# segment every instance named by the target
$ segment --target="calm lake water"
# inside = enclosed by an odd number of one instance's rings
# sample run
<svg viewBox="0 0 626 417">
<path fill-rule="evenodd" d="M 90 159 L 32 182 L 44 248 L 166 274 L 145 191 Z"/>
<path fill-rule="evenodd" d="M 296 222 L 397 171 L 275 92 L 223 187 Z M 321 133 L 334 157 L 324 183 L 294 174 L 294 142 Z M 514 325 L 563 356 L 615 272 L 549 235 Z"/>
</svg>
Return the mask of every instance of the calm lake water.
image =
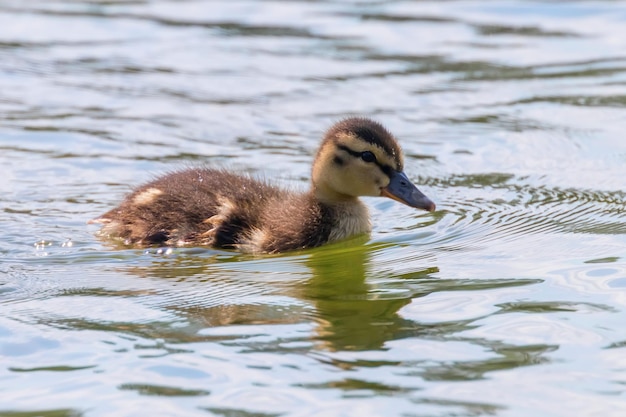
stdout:
<svg viewBox="0 0 626 417">
<path fill-rule="evenodd" d="M 626 412 L 626 139 L 626 1 L 322 1 L 0 0 L 0 416 L 219 416 L 223 417 L 280 416 L 520 416 L 624 416 Z M 186 165 L 204 163 L 262 175 L 292 187 L 307 188 L 311 158 L 326 127 L 349 114 L 373 117 L 397 135 L 406 153 L 406 173 L 438 204 L 436 213 L 419 212 L 389 200 L 367 198 L 375 228 L 370 238 L 282 256 L 254 257 L 204 248 L 124 249 L 96 238 L 97 227 L 85 223 L 115 206 L 131 188 L 163 172 Z"/>
</svg>

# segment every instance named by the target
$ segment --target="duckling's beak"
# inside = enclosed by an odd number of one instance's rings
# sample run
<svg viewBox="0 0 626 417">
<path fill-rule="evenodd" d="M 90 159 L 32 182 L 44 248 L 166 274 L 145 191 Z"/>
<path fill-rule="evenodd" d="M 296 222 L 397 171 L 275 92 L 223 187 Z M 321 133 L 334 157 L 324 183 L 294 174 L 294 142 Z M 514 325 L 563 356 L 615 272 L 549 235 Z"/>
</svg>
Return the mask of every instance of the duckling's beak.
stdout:
<svg viewBox="0 0 626 417">
<path fill-rule="evenodd" d="M 436 207 L 434 203 L 419 190 L 408 178 L 403 172 L 393 171 L 388 186 L 381 190 L 381 196 L 385 196 L 405 204 L 411 207 L 417 208 L 433 212 Z"/>
</svg>

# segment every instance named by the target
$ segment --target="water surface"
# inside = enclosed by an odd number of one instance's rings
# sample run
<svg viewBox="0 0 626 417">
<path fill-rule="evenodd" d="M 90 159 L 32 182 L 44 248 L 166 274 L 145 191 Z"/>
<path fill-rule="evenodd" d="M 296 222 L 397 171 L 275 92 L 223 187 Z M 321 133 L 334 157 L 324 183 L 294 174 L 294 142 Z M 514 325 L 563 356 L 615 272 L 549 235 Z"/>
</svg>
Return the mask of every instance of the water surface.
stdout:
<svg viewBox="0 0 626 417">
<path fill-rule="evenodd" d="M 0 1 L 0 371 L 0 416 L 485 416 L 623 416 L 626 409 L 626 236 L 624 183 L 626 106 L 626 1 L 429 1 L 351 2 L 315 1 Z M 406 173 L 438 204 L 436 213 L 418 212 L 389 200 L 367 199 L 375 226 L 371 237 L 282 256 L 254 257 L 204 248 L 122 248 L 96 238 L 96 228 L 85 222 L 115 206 L 131 188 L 168 169 L 203 163 L 266 176 L 292 187 L 306 189 L 311 159 L 326 127 L 348 115 L 364 115 L 380 121 L 398 136 L 406 154 Z"/>
</svg>

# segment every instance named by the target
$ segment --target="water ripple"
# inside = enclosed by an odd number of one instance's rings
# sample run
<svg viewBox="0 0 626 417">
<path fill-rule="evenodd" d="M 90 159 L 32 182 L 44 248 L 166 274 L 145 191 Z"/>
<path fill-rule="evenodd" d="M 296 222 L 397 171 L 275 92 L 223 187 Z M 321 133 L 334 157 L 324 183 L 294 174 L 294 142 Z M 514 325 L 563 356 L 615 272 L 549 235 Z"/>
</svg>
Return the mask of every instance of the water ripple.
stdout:
<svg viewBox="0 0 626 417">
<path fill-rule="evenodd" d="M 493 174 L 472 176 L 459 176 L 441 180 L 432 180 L 428 183 L 452 190 L 447 193 L 457 195 L 454 188 L 466 189 L 464 200 L 456 199 L 442 202 L 441 222 L 446 225 L 446 234 L 439 237 L 441 242 L 453 241 L 453 245 L 449 249 L 460 246 L 462 241 L 466 242 L 463 246 L 481 245 L 493 241 L 513 240 L 533 234 L 542 235 L 557 233 L 592 234 L 596 235 L 609 234 L 621 235 L 626 233 L 626 224 L 623 220 L 625 194 L 620 191 L 605 191 L 536 187 L 518 182 L 509 175 L 502 175 L 498 180 Z M 473 194 L 474 187 L 481 187 L 481 197 L 474 199 L 466 199 Z"/>
</svg>

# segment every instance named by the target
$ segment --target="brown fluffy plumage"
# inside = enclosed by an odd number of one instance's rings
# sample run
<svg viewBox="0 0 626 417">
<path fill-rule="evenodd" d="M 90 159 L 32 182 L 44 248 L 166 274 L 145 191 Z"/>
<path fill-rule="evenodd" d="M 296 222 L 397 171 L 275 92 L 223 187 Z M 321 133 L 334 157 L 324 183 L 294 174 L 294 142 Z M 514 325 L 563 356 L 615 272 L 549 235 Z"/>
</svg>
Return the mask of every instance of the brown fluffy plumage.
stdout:
<svg viewBox="0 0 626 417">
<path fill-rule="evenodd" d="M 235 249 L 256 253 L 274 253 L 317 246 L 371 231 L 367 208 L 358 199 L 358 195 L 381 195 L 390 197 L 409 205 L 428 210 L 434 210 L 434 204 L 419 192 L 402 173 L 402 153 L 393 136 L 379 124 L 368 119 L 350 118 L 335 124 L 326 134 L 314 163 L 311 189 L 305 193 L 296 193 L 284 190 L 248 176 L 233 174 L 223 169 L 193 168 L 170 173 L 135 189 L 119 206 L 91 222 L 103 224 L 102 234 L 121 238 L 126 244 L 147 245 L 157 244 L 176 245 L 192 244 Z"/>
</svg>

